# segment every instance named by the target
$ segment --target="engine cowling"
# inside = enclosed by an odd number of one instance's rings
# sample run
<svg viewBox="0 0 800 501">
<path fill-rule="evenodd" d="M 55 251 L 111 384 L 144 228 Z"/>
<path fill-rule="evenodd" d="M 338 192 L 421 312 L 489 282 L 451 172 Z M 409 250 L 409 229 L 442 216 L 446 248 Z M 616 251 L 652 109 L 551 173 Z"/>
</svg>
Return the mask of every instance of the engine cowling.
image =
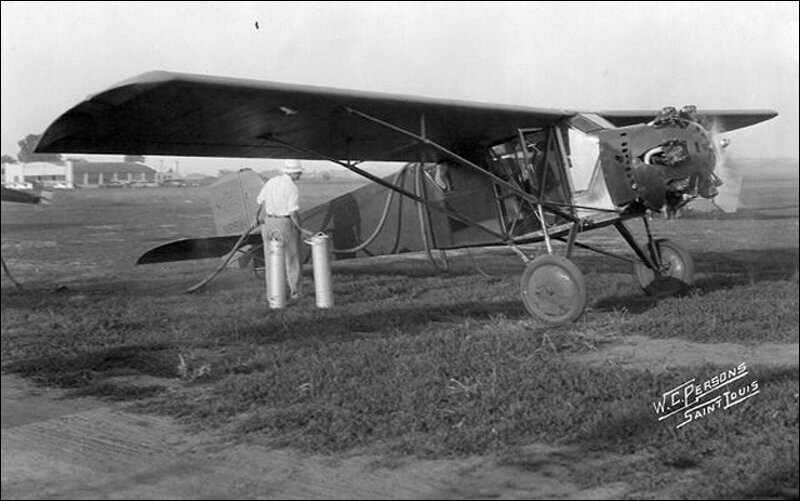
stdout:
<svg viewBox="0 0 800 501">
<path fill-rule="evenodd" d="M 600 143 L 600 163 L 610 195 L 614 204 L 620 207 L 626 207 L 638 203 L 651 210 L 659 211 L 666 207 L 667 213 L 673 213 L 690 200 L 698 196 L 709 198 L 716 196 L 721 182 L 714 172 L 719 152 L 713 135 L 698 121 L 695 106 L 685 106 L 679 111 L 671 107 L 664 108 L 658 116 L 649 123 L 603 130 L 597 133 Z"/>
</svg>

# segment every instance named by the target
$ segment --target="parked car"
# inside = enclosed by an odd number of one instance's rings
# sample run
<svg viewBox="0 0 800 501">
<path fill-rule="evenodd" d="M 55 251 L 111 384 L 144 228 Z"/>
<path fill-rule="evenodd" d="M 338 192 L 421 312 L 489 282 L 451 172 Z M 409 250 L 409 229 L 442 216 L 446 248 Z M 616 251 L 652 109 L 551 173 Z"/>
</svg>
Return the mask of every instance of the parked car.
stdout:
<svg viewBox="0 0 800 501">
<path fill-rule="evenodd" d="M 129 181 L 129 187 L 134 188 L 139 188 L 160 187 L 159 183 L 153 181 L 141 180 Z"/>
<path fill-rule="evenodd" d="M 106 182 L 101 185 L 100 186 L 100 187 L 105 188 L 123 188 L 127 187 L 127 183 L 122 181 L 116 180 L 112 180 Z"/>
<path fill-rule="evenodd" d="M 11 189 L 25 191 L 25 190 L 30 191 L 34 190 L 34 185 L 29 182 L 20 182 L 16 183 L 5 183 L 4 186 Z"/>
<path fill-rule="evenodd" d="M 170 179 L 162 182 L 161 185 L 165 187 L 186 187 L 190 185 L 185 181 L 186 180 L 181 179 Z"/>
</svg>

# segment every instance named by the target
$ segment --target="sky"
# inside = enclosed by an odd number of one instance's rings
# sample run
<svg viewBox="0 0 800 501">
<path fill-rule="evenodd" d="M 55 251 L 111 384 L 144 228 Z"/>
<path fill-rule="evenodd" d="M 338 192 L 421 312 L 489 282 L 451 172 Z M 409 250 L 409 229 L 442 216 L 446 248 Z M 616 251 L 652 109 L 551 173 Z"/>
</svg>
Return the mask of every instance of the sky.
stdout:
<svg viewBox="0 0 800 501">
<path fill-rule="evenodd" d="M 776 119 L 726 135 L 733 141 L 728 152 L 733 157 L 799 157 L 798 2 L 155 2 L 1 2 L 2 44 L 1 72 L 2 154 L 18 155 L 17 142 L 30 133 L 41 134 L 52 121 L 84 98 L 146 71 L 160 70 L 514 105 L 585 110 L 648 109 L 695 104 L 701 109 L 772 109 L 781 113 Z M 253 167 L 259 170 L 280 166 L 279 161 L 147 157 L 151 166 L 179 164 L 182 173 L 214 174 L 221 168 Z"/>
</svg>

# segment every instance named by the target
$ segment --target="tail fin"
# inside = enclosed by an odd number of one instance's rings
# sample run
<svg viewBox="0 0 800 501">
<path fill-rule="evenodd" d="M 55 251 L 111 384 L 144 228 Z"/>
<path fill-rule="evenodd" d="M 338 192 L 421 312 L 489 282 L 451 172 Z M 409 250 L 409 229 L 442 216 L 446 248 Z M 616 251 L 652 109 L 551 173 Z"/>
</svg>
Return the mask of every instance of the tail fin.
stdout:
<svg viewBox="0 0 800 501">
<path fill-rule="evenodd" d="M 258 206 L 256 199 L 265 181 L 256 173 L 249 169 L 244 169 L 237 172 L 225 175 L 209 187 L 213 215 L 218 236 L 241 235 L 251 226 L 256 215 Z"/>
</svg>

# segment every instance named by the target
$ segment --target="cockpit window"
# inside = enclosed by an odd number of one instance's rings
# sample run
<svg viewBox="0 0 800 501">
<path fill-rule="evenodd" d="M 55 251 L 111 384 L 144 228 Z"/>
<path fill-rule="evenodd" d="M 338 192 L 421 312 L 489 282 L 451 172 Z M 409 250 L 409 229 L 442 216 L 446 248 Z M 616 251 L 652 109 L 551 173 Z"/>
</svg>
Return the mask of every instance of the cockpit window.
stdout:
<svg viewBox="0 0 800 501">
<path fill-rule="evenodd" d="M 562 136 L 566 140 L 565 148 L 569 161 L 573 192 L 578 193 L 590 189 L 591 182 L 596 171 L 600 152 L 599 141 L 594 132 L 613 127 L 607 120 L 596 114 L 578 114 L 569 119 L 565 132 Z"/>
</svg>

